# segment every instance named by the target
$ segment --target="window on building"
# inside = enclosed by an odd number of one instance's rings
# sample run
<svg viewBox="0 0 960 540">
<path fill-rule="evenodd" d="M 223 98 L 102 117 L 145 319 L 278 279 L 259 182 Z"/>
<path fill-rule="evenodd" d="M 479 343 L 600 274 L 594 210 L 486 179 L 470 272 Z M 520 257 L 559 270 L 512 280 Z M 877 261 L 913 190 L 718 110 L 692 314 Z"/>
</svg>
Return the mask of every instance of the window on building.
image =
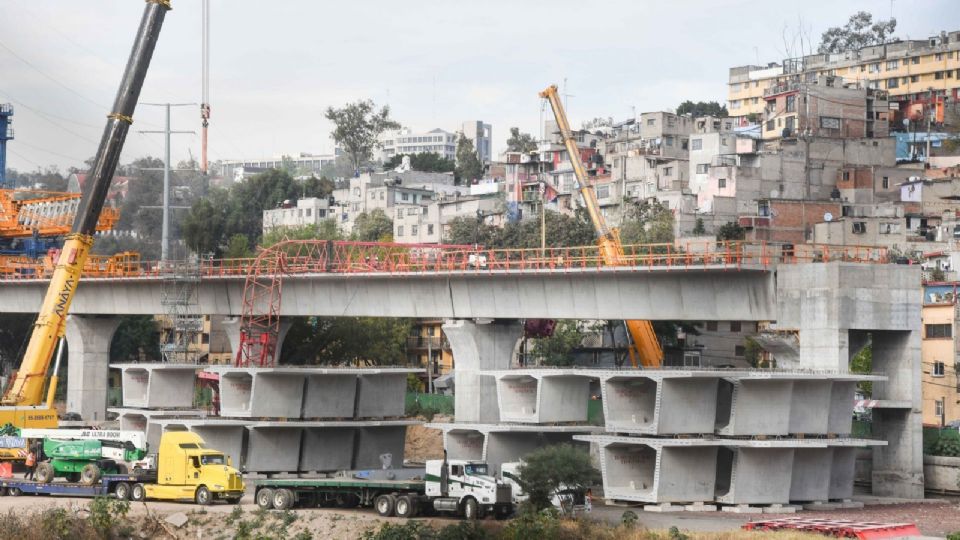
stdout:
<svg viewBox="0 0 960 540">
<path fill-rule="evenodd" d="M 852 233 L 857 234 L 866 234 L 866 222 L 858 221 L 852 222 Z"/>
<path fill-rule="evenodd" d="M 939 418 L 943 416 L 944 412 L 944 404 L 943 400 L 935 400 L 935 416 Z"/>
<path fill-rule="evenodd" d="M 948 323 L 949 324 L 924 324 L 925 332 L 925 338 L 930 339 L 952 338 L 952 325 Z"/>
<path fill-rule="evenodd" d="M 433 235 L 434 233 L 434 225 L 432 224 L 428 224 L 427 227 L 427 234 L 429 235 Z"/>
<path fill-rule="evenodd" d="M 735 347 L 735 351 L 734 353 L 736 357 L 744 357 L 745 355 L 745 347 L 741 345 L 736 345 Z"/>
<path fill-rule="evenodd" d="M 610 186 L 598 186 L 596 189 L 596 194 L 598 199 L 604 199 L 609 198 L 610 192 Z"/>
<path fill-rule="evenodd" d="M 663 170 L 663 176 L 670 177 L 672 174 L 672 167 L 665 167 Z"/>
<path fill-rule="evenodd" d="M 939 361 L 935 361 L 933 365 L 933 371 L 932 375 L 935 377 L 944 377 L 945 366 L 943 362 Z"/>
<path fill-rule="evenodd" d="M 696 138 L 691 140 L 691 150 L 702 150 L 702 139 Z"/>
<path fill-rule="evenodd" d="M 676 122 L 674 121 L 677 119 L 673 118 L 675 117 L 669 116 L 667 118 L 667 126 L 670 127 L 674 127 Z"/>
<path fill-rule="evenodd" d="M 881 67 L 880 63 L 874 63 L 869 65 L 869 72 L 872 73 L 879 73 L 880 71 L 880 67 Z"/>
<path fill-rule="evenodd" d="M 899 79 L 897 78 L 892 78 L 887 80 L 887 88 L 890 89 L 898 88 L 899 86 Z"/>
<path fill-rule="evenodd" d="M 409 193 L 407 193 L 405 192 L 401 194 L 401 200 L 404 201 L 409 201 Z"/>
<path fill-rule="evenodd" d="M 911 64 L 913 64 L 915 65 L 920 63 L 920 57 L 918 56 L 916 56 L 911 58 Z"/>
<path fill-rule="evenodd" d="M 709 331 L 717 331 L 718 327 L 718 323 L 715 321 L 707 321 L 706 324 L 706 330 Z"/>
<path fill-rule="evenodd" d="M 418 233 L 418 226 L 416 225 L 412 225 L 411 228 L 411 235 L 416 236 Z"/>
<path fill-rule="evenodd" d="M 380 200 L 384 200 L 385 196 L 385 192 L 384 191 L 380 191 L 379 196 Z"/>
<path fill-rule="evenodd" d="M 306 217 L 312 217 L 312 209 L 308 209 L 310 208 L 306 209 Z"/>
<path fill-rule="evenodd" d="M 943 60 L 943 53 L 936 53 L 935 56 L 935 61 L 939 61 Z"/>
<path fill-rule="evenodd" d="M 722 178 L 718 179 L 718 188 L 721 189 L 725 188 L 726 186 L 726 180 L 725 178 Z"/>
<path fill-rule="evenodd" d="M 889 70 L 893 70 L 898 69 L 899 65 L 899 61 L 895 59 L 887 61 L 886 65 L 886 69 Z"/>
<path fill-rule="evenodd" d="M 773 131 L 775 128 L 775 122 L 772 118 L 766 122 L 765 130 L 768 131 Z"/>
<path fill-rule="evenodd" d="M 942 71 L 938 71 L 934 73 L 935 80 L 940 80 L 944 79 L 944 72 Z"/>
<path fill-rule="evenodd" d="M 840 129 L 841 125 L 841 118 L 820 116 L 820 127 L 826 129 Z"/>
<path fill-rule="evenodd" d="M 413 207 L 407 209 L 407 215 L 416 215 L 419 213 L 419 209 L 415 207 Z"/>
<path fill-rule="evenodd" d="M 786 112 L 796 112 L 796 95 L 787 95 L 786 98 Z"/>
<path fill-rule="evenodd" d="M 699 174 L 707 174 L 709 169 L 709 164 L 698 164 L 696 167 L 696 173 Z"/>
<path fill-rule="evenodd" d="M 647 125 L 650 126 L 655 126 L 655 118 L 651 118 L 647 120 Z"/>
<path fill-rule="evenodd" d="M 911 75 L 910 77 L 910 81 L 911 83 L 915 83 L 919 82 L 919 75 Z"/>
<path fill-rule="evenodd" d="M 397 227 L 397 236 L 403 236 L 404 234 L 404 227 L 401 225 Z"/>
<path fill-rule="evenodd" d="M 396 217 L 398 218 L 402 218 L 403 214 L 403 209 L 401 208 L 397 208 L 396 213 Z"/>
<path fill-rule="evenodd" d="M 889 177 L 885 176 L 883 177 L 882 178 L 882 188 L 884 189 L 888 189 L 889 187 Z"/>
<path fill-rule="evenodd" d="M 353 190 L 353 192 L 354 196 L 358 196 L 359 197 L 361 192 L 359 187 L 355 187 Z"/>
<path fill-rule="evenodd" d="M 666 146 L 672 147 L 674 143 L 674 137 L 672 136 L 666 136 L 665 138 L 665 142 Z"/>
<path fill-rule="evenodd" d="M 741 330 L 742 326 L 740 321 L 732 321 L 729 323 L 730 327 L 730 331 L 734 333 L 738 333 L 742 331 Z"/>
</svg>

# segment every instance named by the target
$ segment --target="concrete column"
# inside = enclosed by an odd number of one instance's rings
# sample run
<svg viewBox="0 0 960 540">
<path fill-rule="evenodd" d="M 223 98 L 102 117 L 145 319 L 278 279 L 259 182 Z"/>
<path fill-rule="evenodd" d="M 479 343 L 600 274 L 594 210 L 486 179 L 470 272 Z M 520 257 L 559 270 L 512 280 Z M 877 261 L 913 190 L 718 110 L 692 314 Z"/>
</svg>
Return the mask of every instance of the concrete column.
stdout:
<svg viewBox="0 0 960 540">
<path fill-rule="evenodd" d="M 482 375 L 480 371 L 510 369 L 514 350 L 523 330 L 522 325 L 516 321 L 503 322 L 489 321 L 484 323 L 464 320 L 450 320 L 443 325 L 443 330 L 450 344 L 455 362 L 455 399 L 456 421 L 461 422 L 471 422 L 492 423 L 499 422 L 499 417 L 495 379 L 491 376 Z"/>
<path fill-rule="evenodd" d="M 67 412 L 79 413 L 84 420 L 93 421 L 101 421 L 105 419 L 110 344 L 121 319 L 117 317 L 95 317 L 71 315 L 67 318 L 66 337 L 68 344 L 68 369 Z"/>
<path fill-rule="evenodd" d="M 233 356 L 235 357 L 240 345 L 240 317 L 223 317 L 218 323 L 222 328 L 228 339 Z M 293 322 L 291 318 L 284 317 L 280 319 L 276 351 L 276 356 L 279 366 L 279 360 L 285 338 L 291 327 Z"/>
</svg>

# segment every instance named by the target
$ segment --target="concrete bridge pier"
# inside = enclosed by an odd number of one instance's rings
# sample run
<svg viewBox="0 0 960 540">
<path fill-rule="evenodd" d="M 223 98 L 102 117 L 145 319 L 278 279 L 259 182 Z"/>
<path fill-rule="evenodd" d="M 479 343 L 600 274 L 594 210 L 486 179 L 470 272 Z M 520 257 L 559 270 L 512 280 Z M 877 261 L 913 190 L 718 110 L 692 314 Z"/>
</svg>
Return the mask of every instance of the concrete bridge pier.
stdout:
<svg viewBox="0 0 960 540">
<path fill-rule="evenodd" d="M 483 320 L 474 321 L 462 320 L 448 320 L 442 327 L 456 359 L 455 378 L 455 411 L 457 422 L 470 423 L 495 423 L 500 421 L 495 377 L 480 373 L 484 371 L 510 369 L 515 348 L 523 332 L 523 326 L 516 320 L 507 321 Z"/>
<path fill-rule="evenodd" d="M 84 420 L 93 421 L 101 421 L 105 419 L 110 345 L 116 330 L 122 320 L 118 317 L 101 317 L 70 315 L 67 320 L 65 333 L 68 345 L 68 369 L 67 412 L 79 413 Z"/>
<path fill-rule="evenodd" d="M 229 342 L 233 356 L 235 357 L 240 345 L 240 317 L 213 317 L 212 325 L 217 325 L 221 326 Z M 278 332 L 276 351 L 277 364 L 279 364 L 279 360 L 284 342 L 287 334 L 292 326 L 293 322 L 292 318 L 286 317 L 281 317 Z"/>
</svg>

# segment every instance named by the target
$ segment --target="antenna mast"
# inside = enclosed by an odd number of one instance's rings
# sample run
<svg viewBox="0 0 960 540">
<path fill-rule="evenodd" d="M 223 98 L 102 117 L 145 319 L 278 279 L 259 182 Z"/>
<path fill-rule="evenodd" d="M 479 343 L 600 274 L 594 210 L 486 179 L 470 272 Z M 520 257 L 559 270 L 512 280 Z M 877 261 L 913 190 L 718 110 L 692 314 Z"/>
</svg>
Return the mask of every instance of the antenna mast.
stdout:
<svg viewBox="0 0 960 540">
<path fill-rule="evenodd" d="M 209 14 L 209 0 L 202 0 L 202 95 L 200 107 L 201 111 L 202 129 L 201 155 L 200 170 L 203 175 L 208 175 L 208 154 L 207 150 L 208 142 L 208 128 L 210 115 L 209 84 L 209 31 L 210 27 Z"/>
</svg>

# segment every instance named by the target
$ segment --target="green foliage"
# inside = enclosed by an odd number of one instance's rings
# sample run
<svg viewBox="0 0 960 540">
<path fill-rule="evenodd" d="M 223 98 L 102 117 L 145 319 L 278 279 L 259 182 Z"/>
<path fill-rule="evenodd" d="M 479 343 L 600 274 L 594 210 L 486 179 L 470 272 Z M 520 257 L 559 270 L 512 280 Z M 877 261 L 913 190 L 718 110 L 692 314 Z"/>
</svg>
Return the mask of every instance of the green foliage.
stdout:
<svg viewBox="0 0 960 540">
<path fill-rule="evenodd" d="M 750 337 L 745 338 L 744 353 L 744 357 L 751 367 L 756 368 L 764 368 L 771 367 L 764 362 L 762 357 L 763 349 L 756 340 Z"/>
<path fill-rule="evenodd" d="M 537 150 L 537 141 L 532 135 L 520 132 L 519 128 L 515 127 L 510 127 L 510 136 L 507 140 L 507 151 L 512 152 L 523 152 L 525 153 Z"/>
<path fill-rule="evenodd" d="M 850 365 L 850 371 L 856 373 L 871 373 L 873 368 L 872 363 L 872 343 L 869 343 L 862 349 L 855 354 L 851 360 Z M 868 397 L 872 395 L 872 382 L 858 382 L 858 388 Z"/>
<path fill-rule="evenodd" d="M 624 220 L 620 228 L 620 235 L 622 243 L 626 245 L 637 244 L 673 243 L 674 238 L 674 217 L 672 211 L 664 204 L 655 200 L 645 200 L 638 203 L 631 200 L 624 199 L 625 211 Z"/>
<path fill-rule="evenodd" d="M 530 511 L 523 512 L 509 522 L 500 532 L 499 539 L 506 540 L 556 539 L 562 537 L 562 532 L 560 521 L 555 512 L 549 510 L 544 512 Z"/>
<path fill-rule="evenodd" d="M 482 178 L 483 174 L 483 165 L 480 161 L 471 139 L 467 138 L 461 133 L 458 138 L 456 152 L 456 159 L 455 178 L 462 184 L 470 184 L 473 180 Z"/>
<path fill-rule="evenodd" d="M 960 540 L 960 531 L 956 531 L 958 532 L 954 532 L 947 534 L 946 539 L 947 540 Z"/>
<path fill-rule="evenodd" d="M 125 518 L 130 508 L 130 503 L 127 501 L 104 497 L 97 497 L 88 504 L 90 525 L 105 537 Z"/>
<path fill-rule="evenodd" d="M 371 317 L 311 317 L 295 319 L 288 333 L 286 343 L 281 353 L 281 363 L 287 364 L 364 365 L 398 365 L 406 362 L 406 340 L 411 324 L 410 319 Z"/>
<path fill-rule="evenodd" d="M 466 521 L 462 521 L 456 524 L 443 527 L 436 535 L 436 540 L 487 540 L 492 536 L 476 522 Z"/>
<path fill-rule="evenodd" d="M 589 454 L 569 444 L 561 444 L 543 447 L 527 455 L 518 470 L 520 484 L 524 491 L 530 495 L 529 501 L 533 508 L 538 509 L 552 508 L 551 498 L 562 485 L 568 488 L 586 488 L 599 482 L 599 472 L 592 466 Z"/>
<path fill-rule="evenodd" d="M 837 53 L 854 50 L 869 46 L 882 44 L 894 39 L 893 34 L 896 28 L 897 21 L 893 18 L 885 21 L 880 19 L 874 22 L 872 13 L 860 11 L 850 16 L 846 24 L 841 27 L 832 27 L 823 32 L 818 50 L 819 53 Z"/>
<path fill-rule="evenodd" d="M 540 219 L 531 219 L 506 224 L 502 228 L 486 224 L 474 217 L 458 217 L 449 222 L 449 233 L 445 235 L 445 242 L 456 244 L 478 244 L 489 249 L 532 248 L 540 248 Z M 546 229 L 546 247 L 573 247 L 589 245 L 595 243 L 596 235 L 592 226 L 583 213 L 577 213 L 574 217 L 551 211 L 547 211 L 544 217 Z"/>
<path fill-rule="evenodd" d="M 325 114 L 326 118 L 332 122 L 334 126 L 331 136 L 349 158 L 354 169 L 357 170 L 370 159 L 372 150 L 379 145 L 378 136 L 387 130 L 398 129 L 402 126 L 390 118 L 389 107 L 385 106 L 377 110 L 376 106 L 372 100 L 360 100 L 353 103 L 349 103 L 341 108 L 328 107 Z"/>
<path fill-rule="evenodd" d="M 945 272 L 940 268 L 935 268 L 931 271 L 929 281 L 936 282 L 942 282 L 946 280 Z"/>
<path fill-rule="evenodd" d="M 702 218 L 698 217 L 696 220 L 695 225 L 691 233 L 696 236 L 701 236 L 706 233 L 704 221 Z"/>
<path fill-rule="evenodd" d="M 124 316 L 113 337 L 110 348 L 110 356 L 111 362 L 125 362 L 160 361 L 159 346 L 160 330 L 154 317 L 149 315 L 131 315 Z"/>
<path fill-rule="evenodd" d="M 197 254 L 218 253 L 226 232 L 226 216 L 228 200 L 228 192 L 221 190 L 214 190 L 208 197 L 200 200 L 193 205 L 183 222 L 183 236 L 188 247 Z"/>
<path fill-rule="evenodd" d="M 238 233 L 231 236 L 227 243 L 226 249 L 223 252 L 223 257 L 230 259 L 238 259 L 249 258 L 253 256 L 253 252 L 250 248 L 247 236 Z"/>
<path fill-rule="evenodd" d="M 960 440 L 953 438 L 941 438 L 935 442 L 930 449 L 929 453 L 936 456 L 960 457 Z"/>
<path fill-rule="evenodd" d="M 631 510 L 626 510 L 628 511 L 624 511 L 621 517 L 621 524 L 626 527 L 630 528 L 634 527 L 637 523 L 639 518 L 635 512 Z"/>
<path fill-rule="evenodd" d="M 717 232 L 716 239 L 719 241 L 729 241 L 744 240 L 746 235 L 746 230 L 736 222 L 728 222 L 720 227 Z"/>
<path fill-rule="evenodd" d="M 725 105 L 720 105 L 717 101 L 704 102 L 702 101 L 694 102 L 687 100 L 679 105 L 676 110 L 676 115 L 684 115 L 689 114 L 695 117 L 703 116 L 726 117 L 729 115 Z"/>
<path fill-rule="evenodd" d="M 225 523 L 229 525 L 242 519 L 243 513 L 243 509 L 239 506 L 235 506 L 229 515 L 225 518 Z"/>
<path fill-rule="evenodd" d="M 436 532 L 427 524 L 423 522 L 410 520 L 401 524 L 385 523 L 381 524 L 379 528 L 365 531 L 361 537 L 364 540 L 434 540 L 436 537 Z"/>
<path fill-rule="evenodd" d="M 357 216 L 355 220 L 352 236 L 354 240 L 373 242 L 392 242 L 393 238 L 393 222 L 382 209 L 378 208 L 371 211 L 362 213 Z"/>
<path fill-rule="evenodd" d="M 414 154 L 398 154 L 393 156 L 383 164 L 384 170 L 389 170 L 396 169 L 402 162 L 403 156 L 409 156 L 412 170 L 426 172 L 446 173 L 455 171 L 455 161 L 443 157 L 439 154 L 434 152 L 426 152 Z"/>
<path fill-rule="evenodd" d="M 264 235 L 261 241 L 261 246 L 268 247 L 284 240 L 311 240 L 315 239 L 324 240 L 342 240 L 343 236 L 340 231 L 335 219 L 326 219 L 317 224 L 310 224 L 300 227 L 280 227 L 272 229 Z"/>
<path fill-rule="evenodd" d="M 683 533 L 675 526 L 671 526 L 668 533 L 670 540 L 689 540 L 689 536 Z"/>
<path fill-rule="evenodd" d="M 576 321 L 568 320 L 560 320 L 557 324 L 552 336 L 536 339 L 532 351 L 533 355 L 545 365 L 552 366 L 569 366 L 573 364 L 573 358 L 571 354 L 574 349 L 580 346 L 583 337 L 579 329 Z"/>
</svg>

